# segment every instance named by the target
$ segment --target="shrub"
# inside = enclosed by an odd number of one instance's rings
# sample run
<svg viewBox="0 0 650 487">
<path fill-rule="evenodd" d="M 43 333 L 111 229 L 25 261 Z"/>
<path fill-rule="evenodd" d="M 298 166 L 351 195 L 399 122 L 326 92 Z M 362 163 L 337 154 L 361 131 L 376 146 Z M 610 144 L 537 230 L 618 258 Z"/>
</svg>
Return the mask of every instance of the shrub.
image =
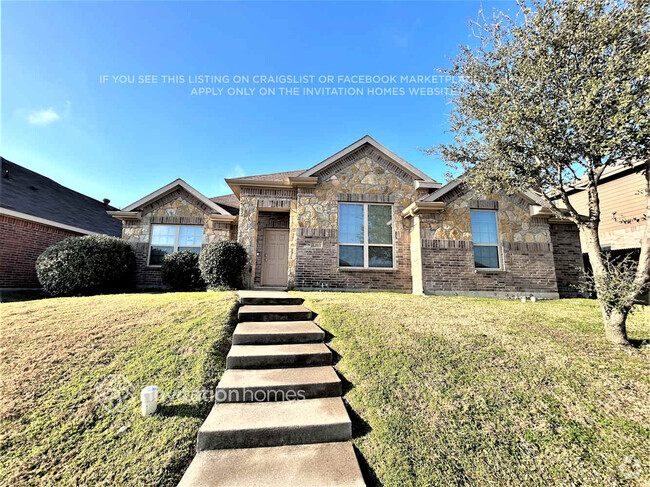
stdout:
<svg viewBox="0 0 650 487">
<path fill-rule="evenodd" d="M 202 277 L 207 284 L 213 288 L 224 287 L 237 289 L 242 287 L 243 272 L 248 260 L 248 256 L 243 246 L 239 243 L 235 241 L 220 241 L 208 245 L 202 251 L 199 258 L 199 263 Z"/>
<path fill-rule="evenodd" d="M 204 287 L 205 283 L 202 278 L 199 266 L 199 255 L 194 252 L 186 250 L 181 250 L 164 256 L 161 268 L 163 282 L 169 287 L 174 290 L 192 290 Z"/>
<path fill-rule="evenodd" d="M 85 295 L 126 291 L 133 288 L 136 262 L 134 251 L 128 243 L 118 238 L 104 235 L 91 235 L 80 237 L 69 237 L 47 248 L 37 259 L 36 268 L 38 279 L 43 288 L 48 294 L 56 296 Z"/>
</svg>

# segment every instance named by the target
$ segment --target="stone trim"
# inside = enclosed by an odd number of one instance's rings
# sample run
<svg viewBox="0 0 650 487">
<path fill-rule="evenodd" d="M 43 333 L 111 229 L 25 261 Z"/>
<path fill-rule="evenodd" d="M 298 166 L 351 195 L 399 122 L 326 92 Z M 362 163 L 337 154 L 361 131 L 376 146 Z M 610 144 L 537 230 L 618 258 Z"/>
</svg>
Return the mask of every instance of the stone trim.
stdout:
<svg viewBox="0 0 650 487">
<path fill-rule="evenodd" d="M 502 242 L 502 246 L 504 250 L 520 252 L 551 252 L 551 245 L 548 243 L 522 242 Z"/>
<path fill-rule="evenodd" d="M 257 208 L 275 208 L 290 209 L 291 205 L 291 200 L 287 199 L 278 199 L 265 198 L 257 200 Z"/>
<path fill-rule="evenodd" d="M 334 229 L 322 228 L 311 228 L 301 227 L 296 230 L 297 235 L 300 237 L 332 237 L 336 238 L 338 235 L 338 230 Z"/>
<path fill-rule="evenodd" d="M 425 290 L 423 295 L 427 296 L 431 295 L 436 296 L 456 296 L 473 297 L 486 298 L 509 299 L 518 299 L 524 296 L 535 296 L 537 299 L 548 300 L 560 299 L 559 293 L 546 291 L 519 291 L 515 292 L 487 291 L 461 291 Z"/>
<path fill-rule="evenodd" d="M 242 187 L 240 191 L 240 196 L 259 197 L 269 197 L 289 199 L 294 199 L 297 197 L 297 193 L 295 189 L 283 189 L 261 188 Z"/>
<path fill-rule="evenodd" d="M 366 157 L 404 181 L 411 182 L 415 179 L 413 176 L 388 159 L 384 157 L 377 151 L 370 146 L 365 146 L 342 158 L 337 162 L 324 168 L 316 173 L 319 179 L 319 183 L 323 182 L 327 178 L 353 164 L 359 160 Z"/>
<path fill-rule="evenodd" d="M 394 195 L 372 194 L 346 193 L 336 193 L 336 200 L 340 202 L 357 202 L 380 203 L 394 203 Z"/>
<path fill-rule="evenodd" d="M 202 217 L 189 217 L 183 216 L 179 217 L 175 216 L 153 216 L 144 219 L 145 223 L 147 222 L 151 224 L 163 224 L 186 225 L 204 225 L 205 219 Z"/>
<path fill-rule="evenodd" d="M 469 209 L 483 209 L 498 210 L 498 200 L 482 200 L 479 199 L 475 200 L 469 200 Z"/>
<path fill-rule="evenodd" d="M 437 239 L 432 239 L 423 238 L 421 241 L 421 247 L 429 249 L 473 249 L 473 242 L 468 240 L 459 240 Z"/>
</svg>

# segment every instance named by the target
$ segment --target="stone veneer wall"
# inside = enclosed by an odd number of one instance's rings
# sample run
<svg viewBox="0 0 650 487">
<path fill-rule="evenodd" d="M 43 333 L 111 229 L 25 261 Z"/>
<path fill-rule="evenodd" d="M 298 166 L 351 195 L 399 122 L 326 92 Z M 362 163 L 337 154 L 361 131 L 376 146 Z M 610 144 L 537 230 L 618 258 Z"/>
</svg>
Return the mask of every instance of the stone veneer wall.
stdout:
<svg viewBox="0 0 650 487">
<path fill-rule="evenodd" d="M 576 225 L 572 223 L 562 224 L 551 224 L 550 229 L 557 282 L 560 297 L 567 298 L 583 297 L 583 294 L 575 287 L 582 281 L 584 265 L 581 248 L 579 231 Z"/>
<path fill-rule="evenodd" d="M 401 212 L 416 198 L 412 177 L 370 147 L 362 147 L 319 174 L 319 184 L 314 188 L 298 189 L 296 209 L 291 215 L 291 236 L 295 253 L 293 261 L 294 271 L 290 284 L 302 289 L 323 288 L 383 289 L 410 292 L 412 287 L 410 253 L 410 221 L 402 218 Z M 338 205 L 340 201 L 357 202 L 391 203 L 393 207 L 395 249 L 394 254 L 394 270 L 378 269 L 351 270 L 338 267 Z"/>
<path fill-rule="evenodd" d="M 233 238 L 233 232 L 236 232 L 236 227 L 226 223 L 213 222 L 208 219 L 212 210 L 182 188 L 179 188 L 142 208 L 142 218 L 138 220 L 127 220 L 123 222 L 122 238 L 131 244 L 136 254 L 136 285 L 140 288 L 159 288 L 163 286 L 160 268 L 148 266 L 148 257 L 152 224 L 197 225 L 203 225 L 203 245 L 217 241 Z"/>
<path fill-rule="evenodd" d="M 443 212 L 422 214 L 419 221 L 421 229 L 422 286 L 425 293 L 510 297 L 532 294 L 545 298 L 557 298 L 558 294 L 550 229 L 546 219 L 530 216 L 528 203 L 519 197 L 499 193 L 484 195 L 460 189 L 447 195 L 447 207 Z M 503 270 L 479 271 L 474 269 L 473 248 L 471 228 L 471 209 L 496 209 Z"/>
</svg>

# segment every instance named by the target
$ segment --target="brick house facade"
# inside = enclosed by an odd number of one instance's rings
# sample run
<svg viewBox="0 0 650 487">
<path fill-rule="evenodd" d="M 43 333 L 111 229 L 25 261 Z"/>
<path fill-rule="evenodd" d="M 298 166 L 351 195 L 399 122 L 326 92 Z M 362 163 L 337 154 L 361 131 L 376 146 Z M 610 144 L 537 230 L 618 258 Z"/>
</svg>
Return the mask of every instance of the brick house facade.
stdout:
<svg viewBox="0 0 650 487">
<path fill-rule="evenodd" d="M 76 192 L 44 176 L 1 157 L 0 199 L 0 289 L 40 289 L 35 267 L 36 261 L 40 254 L 50 246 L 68 237 L 80 236 L 98 233 L 119 236 L 120 232 L 120 224 L 108 215 L 105 210 L 115 209 L 108 204 L 108 200 L 102 202 Z"/>
<path fill-rule="evenodd" d="M 264 286 L 303 289 L 370 289 L 433 294 L 508 297 L 530 295 L 545 298 L 576 295 L 571 286 L 579 279 L 580 253 L 577 227 L 555 219 L 536 195 L 476 194 L 458 180 L 443 186 L 367 136 L 309 169 L 226 180 L 234 194 L 209 199 L 179 179 L 120 211 L 109 212 L 123 222 L 123 238 L 132 243 L 138 256 L 138 284 L 142 287 L 160 287 L 158 252 L 167 253 L 188 245 L 196 251 L 209 242 L 220 239 L 237 239 L 250 255 L 245 277 L 248 288 Z"/>
</svg>

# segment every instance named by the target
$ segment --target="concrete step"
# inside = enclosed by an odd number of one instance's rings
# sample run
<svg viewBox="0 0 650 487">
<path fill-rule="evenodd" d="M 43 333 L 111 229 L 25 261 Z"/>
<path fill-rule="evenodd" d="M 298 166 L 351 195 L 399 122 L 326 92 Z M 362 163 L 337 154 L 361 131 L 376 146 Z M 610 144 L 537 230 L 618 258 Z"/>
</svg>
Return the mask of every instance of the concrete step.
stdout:
<svg viewBox="0 0 650 487">
<path fill-rule="evenodd" d="M 226 370 L 217 387 L 216 402 L 265 402 L 342 396 L 342 390 L 341 381 L 332 366 L 255 370 L 233 369 Z"/>
<path fill-rule="evenodd" d="M 180 482 L 178 487 L 244 487 L 255 486 L 278 487 L 294 486 L 313 487 L 361 487 L 365 485 L 351 441 L 248 449 L 210 450 L 199 452 L 194 459 Z"/>
<path fill-rule="evenodd" d="M 312 321 L 278 321 L 276 322 L 243 322 L 238 324 L 234 332 L 232 340 L 232 344 L 280 344 L 303 343 L 311 343 L 322 342 L 325 337 L 325 332 Z"/>
<path fill-rule="evenodd" d="M 239 308 L 238 314 L 239 322 L 250 321 L 248 322 L 289 321 L 311 320 L 313 316 L 313 312 L 301 305 L 245 305 Z"/>
<path fill-rule="evenodd" d="M 346 441 L 351 439 L 351 422 L 341 397 L 277 402 L 253 403 L 224 403 L 216 404 L 199 430 L 197 441 L 197 451 L 220 449 L 261 447 Z"/>
<path fill-rule="evenodd" d="M 332 365 L 332 354 L 330 349 L 322 343 L 316 344 L 296 344 L 274 345 L 233 345 L 227 356 L 226 363 L 227 369 L 252 369 L 296 367 Z"/>
<path fill-rule="evenodd" d="M 303 303 L 303 299 L 282 291 L 267 291 L 245 290 L 239 292 L 239 298 L 241 305 L 299 305 Z"/>
</svg>

